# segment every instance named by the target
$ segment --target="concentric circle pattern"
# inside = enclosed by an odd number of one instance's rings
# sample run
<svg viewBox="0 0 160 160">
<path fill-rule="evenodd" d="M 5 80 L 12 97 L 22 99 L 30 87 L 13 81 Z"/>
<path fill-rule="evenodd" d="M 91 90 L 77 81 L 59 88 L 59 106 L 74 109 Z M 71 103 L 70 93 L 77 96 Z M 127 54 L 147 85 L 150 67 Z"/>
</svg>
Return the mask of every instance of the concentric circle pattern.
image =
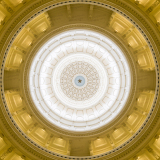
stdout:
<svg viewBox="0 0 160 160">
<path fill-rule="evenodd" d="M 125 57 L 119 48 L 109 39 L 101 34 L 86 30 L 72 30 L 60 34 L 54 37 L 50 40 L 39 50 L 32 63 L 30 70 L 30 90 L 32 98 L 37 108 L 46 119 L 55 125 L 64 129 L 84 132 L 98 128 L 112 121 L 120 112 L 124 106 L 130 92 L 131 78 L 129 66 Z"/>
<path fill-rule="evenodd" d="M 54 71 L 53 80 L 53 89 L 58 98 L 61 102 L 64 105 L 74 109 L 80 108 L 81 109 L 85 108 L 85 109 L 95 105 L 96 104 L 101 100 L 104 95 L 106 91 L 107 83 L 108 82 L 106 72 L 105 70 L 99 61 L 93 57 L 89 55 L 80 53 L 82 54 L 72 54 L 67 57 L 64 58 L 57 66 Z M 85 83 L 81 88 L 75 84 L 74 80 L 79 77 L 83 77 L 82 78 L 77 80 L 81 82 L 81 79 L 85 78 Z"/>
<path fill-rule="evenodd" d="M 60 78 L 60 85 L 63 92 L 67 97 L 72 99 L 76 101 L 82 101 L 82 102 L 94 96 L 97 91 L 99 87 L 99 75 L 97 71 L 93 66 L 86 62 L 82 61 L 75 61 L 66 67 L 63 71 Z"/>
</svg>

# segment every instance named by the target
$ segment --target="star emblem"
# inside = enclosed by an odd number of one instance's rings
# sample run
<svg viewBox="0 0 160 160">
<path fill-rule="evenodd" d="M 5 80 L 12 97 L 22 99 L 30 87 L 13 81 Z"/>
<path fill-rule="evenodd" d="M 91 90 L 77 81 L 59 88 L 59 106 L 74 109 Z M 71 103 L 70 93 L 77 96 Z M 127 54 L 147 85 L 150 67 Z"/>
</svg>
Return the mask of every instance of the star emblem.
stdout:
<svg viewBox="0 0 160 160">
<path fill-rule="evenodd" d="M 79 78 L 78 83 L 81 83 L 83 81 L 80 79 Z"/>
</svg>

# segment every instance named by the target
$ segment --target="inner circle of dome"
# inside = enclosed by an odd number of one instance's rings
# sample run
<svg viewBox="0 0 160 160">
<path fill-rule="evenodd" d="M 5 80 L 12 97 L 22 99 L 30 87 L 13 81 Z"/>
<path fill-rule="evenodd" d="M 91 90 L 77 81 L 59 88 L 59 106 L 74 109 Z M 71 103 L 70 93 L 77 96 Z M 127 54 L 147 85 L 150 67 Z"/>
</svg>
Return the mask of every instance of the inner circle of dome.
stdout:
<svg viewBox="0 0 160 160">
<path fill-rule="evenodd" d="M 79 54 L 75 53 L 77 54 L 72 54 L 62 59 L 58 65 L 55 68 L 53 76 L 53 89 L 56 96 L 60 101 L 63 105 L 73 108 L 87 108 L 93 106 L 95 106 L 99 101 L 99 100 L 103 98 L 104 94 L 106 91 L 107 83 L 108 81 L 105 69 L 97 59 L 87 54 L 87 53 L 83 54 Z M 74 85 L 75 84 L 71 81 L 76 77 L 80 74 L 84 76 L 82 77 L 85 77 L 87 83 L 81 88 Z"/>
<path fill-rule="evenodd" d="M 70 98 L 73 98 L 74 100 L 83 101 L 92 97 L 97 91 L 99 87 L 99 75 L 97 71 L 93 66 L 86 62 L 82 61 L 75 61 L 67 66 L 63 71 L 61 74 L 60 80 L 61 82 L 61 88 L 66 95 Z M 78 87 L 73 87 L 76 85 Z M 82 55 L 83 57 L 84 59 L 84 55 Z M 73 81 L 74 79 L 74 83 Z"/>
<path fill-rule="evenodd" d="M 39 50 L 34 59 L 31 66 L 30 71 L 30 79 L 29 83 L 31 95 L 36 107 L 40 112 L 48 121 L 61 128 L 72 131 L 82 131 L 82 132 L 91 130 L 96 129 L 105 125 L 112 121 L 122 110 L 126 102 L 130 92 L 131 79 L 130 70 L 128 63 L 124 55 L 121 51 L 116 44 L 106 37 L 96 32 L 91 31 L 87 30 L 69 30 L 71 31 L 64 32 L 56 36 L 51 39 Z M 96 81 L 99 82 L 99 87 L 97 90 L 98 94 L 95 93 L 95 99 L 90 101 L 91 103 L 84 103 L 84 100 L 79 103 L 80 101 L 74 99 L 75 103 L 67 103 L 72 99 L 68 97 L 69 101 L 65 101 L 65 98 L 60 98 L 57 93 L 59 92 L 64 93 L 64 91 L 62 90 L 60 77 L 62 77 L 62 73 L 66 68 L 68 66 L 72 64 L 72 62 L 79 62 L 83 59 L 85 63 L 87 62 L 84 57 L 87 57 L 88 63 L 94 67 L 99 75 L 100 79 Z M 83 81 L 84 83 L 82 87 L 83 89 L 90 81 L 85 74 L 79 72 L 74 74 L 70 80 L 70 81 L 75 88 L 81 88 L 75 84 L 75 78 L 79 76 L 84 78 Z M 54 88 L 59 87 L 59 90 Z M 96 64 L 92 61 L 98 62 Z M 33 88 L 34 85 L 38 87 Z M 100 66 L 98 69 L 97 64 Z M 96 102 L 96 97 L 98 99 Z M 73 59 L 70 61 L 69 59 Z"/>
</svg>

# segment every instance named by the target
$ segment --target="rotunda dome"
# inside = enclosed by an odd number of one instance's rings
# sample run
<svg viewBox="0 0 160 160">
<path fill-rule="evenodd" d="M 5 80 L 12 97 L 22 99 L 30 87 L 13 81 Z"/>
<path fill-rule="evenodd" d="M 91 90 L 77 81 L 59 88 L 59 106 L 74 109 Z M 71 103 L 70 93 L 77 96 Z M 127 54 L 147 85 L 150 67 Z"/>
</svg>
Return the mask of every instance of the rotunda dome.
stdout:
<svg viewBox="0 0 160 160">
<path fill-rule="evenodd" d="M 130 92 L 131 77 L 128 63 L 120 48 L 108 38 L 98 33 L 87 30 L 71 30 L 60 34 L 52 38 L 39 50 L 32 63 L 30 71 L 30 89 L 33 100 L 36 106 L 43 116 L 52 123 L 67 130 L 86 132 L 84 131 L 92 130 L 107 124 L 117 116 L 124 106 Z M 114 50 L 114 52 L 110 52 Z"/>
<path fill-rule="evenodd" d="M 74 160 L 88 160 L 92 159 L 99 160 L 103 159 L 114 160 L 155 160 L 159 158 L 160 138 L 160 134 L 159 125 L 160 121 L 159 96 L 159 66 L 160 64 L 159 53 L 160 48 L 159 19 L 160 2 L 155 0 L 131 0 L 125 1 L 121 0 L 95 1 L 82 0 L 64 1 L 38 0 L 34 1 L 28 0 L 0 0 L 0 7 L 0 89 L 1 96 L 0 101 L 0 159 L 9 160 L 36 160 L 45 159 L 50 160 L 54 159 L 61 160 L 69 159 Z"/>
</svg>

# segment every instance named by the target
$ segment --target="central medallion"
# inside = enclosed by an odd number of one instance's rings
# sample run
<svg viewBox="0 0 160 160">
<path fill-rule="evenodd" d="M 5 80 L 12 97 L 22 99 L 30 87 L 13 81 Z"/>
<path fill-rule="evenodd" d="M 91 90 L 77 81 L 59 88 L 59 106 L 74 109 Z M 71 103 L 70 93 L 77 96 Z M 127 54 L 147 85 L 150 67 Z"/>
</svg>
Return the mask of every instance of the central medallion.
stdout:
<svg viewBox="0 0 160 160">
<path fill-rule="evenodd" d="M 76 84 L 79 88 L 80 87 L 84 86 L 85 82 L 85 78 L 82 76 L 77 76 L 74 80 L 75 86 Z"/>
<path fill-rule="evenodd" d="M 94 66 L 82 59 L 81 61 L 76 61 L 71 63 L 65 67 L 61 74 L 60 79 L 60 85 L 62 90 L 67 97 L 72 99 L 76 101 L 84 101 L 92 97 L 95 95 L 99 87 L 100 79 L 99 80 L 99 75 Z"/>
</svg>

